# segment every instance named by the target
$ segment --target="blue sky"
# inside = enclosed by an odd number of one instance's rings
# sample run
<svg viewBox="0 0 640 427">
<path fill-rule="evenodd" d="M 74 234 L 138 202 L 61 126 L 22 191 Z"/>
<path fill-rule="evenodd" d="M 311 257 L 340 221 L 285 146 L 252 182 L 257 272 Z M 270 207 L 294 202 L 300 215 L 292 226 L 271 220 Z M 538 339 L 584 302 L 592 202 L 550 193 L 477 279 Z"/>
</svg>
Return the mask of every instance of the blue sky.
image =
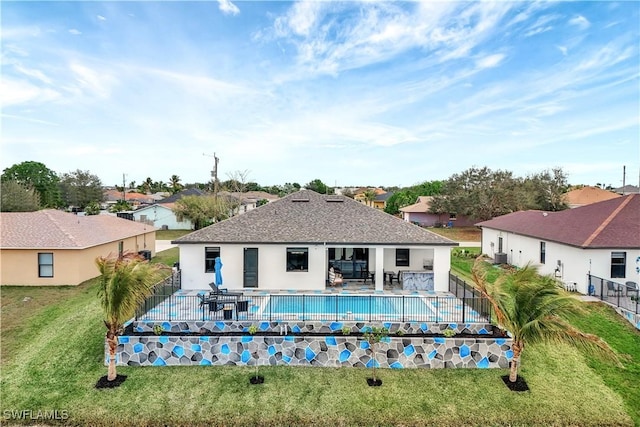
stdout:
<svg viewBox="0 0 640 427">
<path fill-rule="evenodd" d="M 236 171 L 249 171 L 248 178 L 264 185 L 308 182 L 316 177 L 331 185 L 409 185 L 426 180 L 445 179 L 474 165 L 509 170 L 520 176 L 557 166 L 564 168 L 572 184 L 622 184 L 622 167 L 627 165 L 627 183 L 638 184 L 640 157 L 640 24 L 640 2 L 346 2 L 226 1 L 214 2 L 3 2 L 1 13 L 2 58 L 1 169 L 26 160 L 40 161 L 55 171 L 88 170 L 100 177 L 106 186 L 129 181 L 166 180 L 174 173 L 185 182 L 209 181 L 214 151 L 220 159 L 219 178 L 223 180 Z"/>
</svg>

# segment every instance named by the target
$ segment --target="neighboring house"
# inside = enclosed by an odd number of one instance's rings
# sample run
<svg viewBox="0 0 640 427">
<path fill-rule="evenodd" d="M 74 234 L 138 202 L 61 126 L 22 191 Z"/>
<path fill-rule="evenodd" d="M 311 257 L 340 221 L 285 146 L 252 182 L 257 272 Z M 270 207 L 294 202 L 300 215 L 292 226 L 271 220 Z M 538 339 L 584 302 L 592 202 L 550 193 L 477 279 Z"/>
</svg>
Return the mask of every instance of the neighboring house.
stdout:
<svg viewBox="0 0 640 427">
<path fill-rule="evenodd" d="M 415 204 L 403 207 L 399 209 L 404 220 L 424 227 L 451 226 L 473 226 L 475 221 L 463 215 L 458 215 L 446 213 L 436 214 L 430 212 L 432 196 L 419 196 Z"/>
<path fill-rule="evenodd" d="M 395 193 L 392 192 L 387 192 L 378 195 L 377 194 L 375 199 L 373 202 L 373 207 L 377 209 L 384 210 L 386 207 L 387 200 Z"/>
<path fill-rule="evenodd" d="M 215 273 L 214 260 L 220 256 L 223 266 L 222 273 L 225 287 L 229 289 L 253 288 L 274 289 L 317 290 L 325 288 L 330 266 L 334 265 L 340 268 L 345 279 L 363 279 L 373 272 L 376 290 L 382 290 L 385 271 L 422 271 L 427 265 L 433 272 L 432 288 L 437 291 L 447 291 L 450 266 L 450 249 L 457 243 L 375 209 L 371 209 L 345 196 L 321 195 L 310 190 L 302 190 L 242 215 L 233 217 L 187 235 L 174 241 L 179 247 L 182 273 L 181 284 L 184 289 L 208 289 L 208 283 L 214 282 Z"/>
<path fill-rule="evenodd" d="M 640 195 L 629 195 L 572 209 L 556 212 L 546 212 L 534 210 L 516 212 L 478 223 L 482 230 L 482 252 L 490 256 L 520 267 L 530 263 L 539 266 L 541 274 L 553 274 L 565 283 L 572 282 L 577 283 L 577 290 L 584 294 L 588 293 L 587 274 L 622 283 L 629 281 L 638 281 L 638 274 L 635 269 L 637 259 L 640 255 Z"/>
<path fill-rule="evenodd" d="M 133 220 L 151 225 L 159 229 L 178 230 L 188 230 L 193 229 L 193 225 L 189 218 L 179 222 L 173 210 L 175 203 L 158 203 L 153 205 L 142 208 L 132 212 Z"/>
<path fill-rule="evenodd" d="M 585 186 L 581 188 L 567 192 L 563 197 L 569 208 L 574 208 L 619 197 L 621 197 L 620 195 L 611 191 L 605 190 L 598 187 Z"/>
<path fill-rule="evenodd" d="M 183 197 L 188 196 L 204 196 L 208 193 L 197 188 L 188 188 L 175 193 L 170 196 L 160 200 L 158 203 L 165 204 L 174 203 Z"/>
<path fill-rule="evenodd" d="M 363 188 L 365 187 L 357 189 L 354 193 L 354 197 L 353 199 L 361 203 L 371 207 L 375 207 L 375 201 L 366 201 L 366 195 L 365 195 L 367 191 L 373 191 L 376 198 L 386 193 L 385 191 L 379 188 Z"/>
<path fill-rule="evenodd" d="M 0 213 L 1 232 L 0 239 L 0 257 L 2 261 L 2 268 L 0 274 L 0 285 L 35 285 L 39 286 L 60 285 L 76 285 L 99 275 L 95 262 L 96 257 L 128 251 L 137 252 L 145 250 L 155 253 L 155 228 L 150 226 L 106 215 L 82 216 L 55 210 L 43 210 L 34 212 Z"/>
<path fill-rule="evenodd" d="M 155 199 L 153 195 L 148 195 L 131 191 L 124 192 L 125 200 L 135 206 L 150 204 L 154 203 Z M 112 205 L 123 199 L 123 192 L 113 189 L 104 191 L 105 201 L 106 205 Z"/>
<path fill-rule="evenodd" d="M 221 191 L 219 194 L 234 200 L 239 204 L 234 211 L 232 216 L 236 214 L 242 214 L 255 209 L 262 200 L 266 200 L 268 203 L 279 199 L 279 196 L 262 191 L 234 192 Z"/>
</svg>

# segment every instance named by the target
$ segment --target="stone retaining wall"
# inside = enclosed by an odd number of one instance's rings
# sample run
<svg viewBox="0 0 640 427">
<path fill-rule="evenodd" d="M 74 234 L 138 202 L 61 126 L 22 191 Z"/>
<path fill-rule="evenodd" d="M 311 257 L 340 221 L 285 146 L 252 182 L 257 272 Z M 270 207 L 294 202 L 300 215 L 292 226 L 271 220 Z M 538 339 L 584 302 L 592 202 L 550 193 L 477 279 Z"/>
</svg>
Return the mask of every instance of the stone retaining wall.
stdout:
<svg viewBox="0 0 640 427">
<path fill-rule="evenodd" d="M 118 365 L 141 366 L 198 365 L 278 365 L 332 367 L 370 367 L 374 365 L 383 368 L 507 368 L 512 357 L 511 338 L 481 337 L 409 337 L 399 336 L 394 332 L 400 329 L 408 333 L 416 333 L 424 327 L 432 333 L 441 328 L 451 328 L 460 332 L 464 330 L 486 330 L 487 325 L 477 328 L 471 325 L 384 324 L 392 333 L 376 346 L 376 356 L 374 361 L 367 341 L 361 337 L 349 335 L 312 336 L 301 334 L 277 336 L 246 335 L 242 336 L 213 335 L 209 336 L 120 336 L 116 359 Z M 303 324 L 306 330 L 313 325 L 313 332 L 341 330 L 343 326 L 350 327 L 351 331 L 366 330 L 366 325 L 360 323 L 346 324 L 335 322 L 330 324 Z M 216 322 L 227 332 L 244 330 L 252 323 L 232 322 Z M 266 332 L 277 330 L 283 325 L 264 322 L 259 325 L 259 330 Z M 287 326 L 290 332 L 300 325 L 294 323 Z M 108 350 L 105 345 L 105 363 L 108 363 Z"/>
</svg>

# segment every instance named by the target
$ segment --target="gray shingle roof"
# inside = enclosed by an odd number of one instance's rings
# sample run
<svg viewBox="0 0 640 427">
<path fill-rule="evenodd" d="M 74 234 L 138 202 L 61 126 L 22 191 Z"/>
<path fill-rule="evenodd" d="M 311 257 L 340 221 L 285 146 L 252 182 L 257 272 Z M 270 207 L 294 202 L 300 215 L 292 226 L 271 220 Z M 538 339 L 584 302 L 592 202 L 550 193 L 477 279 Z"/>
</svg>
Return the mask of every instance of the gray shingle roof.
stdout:
<svg viewBox="0 0 640 427">
<path fill-rule="evenodd" d="M 322 195 L 310 190 L 302 190 L 288 196 L 260 207 L 245 214 L 220 222 L 177 239 L 173 242 L 181 244 L 186 243 L 307 243 L 387 245 L 441 245 L 456 246 L 457 243 L 383 212 L 364 205 L 347 197 L 332 195 Z"/>
<path fill-rule="evenodd" d="M 522 211 L 509 214 L 476 224 L 478 226 L 511 232 L 523 235 L 585 248 L 640 248 L 640 195 L 629 195 L 558 212 Z"/>
<path fill-rule="evenodd" d="M 43 210 L 34 212 L 6 212 L 0 213 L 1 234 L 0 239 L 0 248 L 7 249 L 81 249 L 103 244 L 154 231 L 155 227 L 108 215 L 82 216 L 55 210 Z"/>
</svg>

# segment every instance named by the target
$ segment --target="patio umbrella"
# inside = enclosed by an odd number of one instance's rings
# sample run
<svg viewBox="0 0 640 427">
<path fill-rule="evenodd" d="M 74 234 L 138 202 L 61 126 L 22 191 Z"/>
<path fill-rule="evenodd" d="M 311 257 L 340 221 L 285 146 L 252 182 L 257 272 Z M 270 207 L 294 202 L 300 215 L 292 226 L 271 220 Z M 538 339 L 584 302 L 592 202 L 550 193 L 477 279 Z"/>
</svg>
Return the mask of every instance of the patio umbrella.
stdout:
<svg viewBox="0 0 640 427">
<path fill-rule="evenodd" d="M 223 284 L 222 274 L 221 270 L 223 265 L 222 265 L 220 257 L 216 257 L 215 260 L 215 282 L 216 286 L 219 286 Z"/>
</svg>

